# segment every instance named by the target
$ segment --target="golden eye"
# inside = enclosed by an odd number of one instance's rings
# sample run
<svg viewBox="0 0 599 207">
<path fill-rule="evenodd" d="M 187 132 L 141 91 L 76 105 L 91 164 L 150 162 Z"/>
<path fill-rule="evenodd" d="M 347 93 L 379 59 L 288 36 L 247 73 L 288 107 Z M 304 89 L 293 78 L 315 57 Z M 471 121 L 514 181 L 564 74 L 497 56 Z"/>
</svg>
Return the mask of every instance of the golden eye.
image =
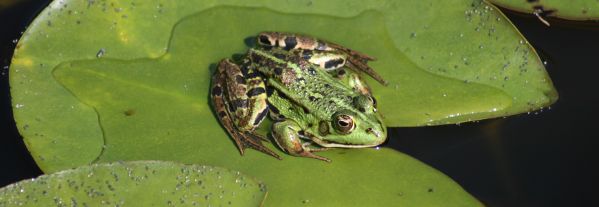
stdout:
<svg viewBox="0 0 599 207">
<path fill-rule="evenodd" d="M 354 130 L 355 126 L 355 124 L 352 116 L 344 114 L 340 114 L 335 117 L 333 125 L 337 131 L 343 134 L 347 134 L 352 132 Z"/>
</svg>

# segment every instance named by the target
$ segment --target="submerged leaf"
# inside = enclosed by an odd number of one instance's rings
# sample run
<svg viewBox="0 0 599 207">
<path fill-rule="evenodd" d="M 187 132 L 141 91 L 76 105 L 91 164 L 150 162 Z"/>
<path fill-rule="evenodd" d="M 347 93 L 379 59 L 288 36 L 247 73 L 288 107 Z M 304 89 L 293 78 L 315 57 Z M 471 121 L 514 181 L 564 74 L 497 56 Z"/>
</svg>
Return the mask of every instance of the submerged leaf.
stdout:
<svg viewBox="0 0 599 207">
<path fill-rule="evenodd" d="M 0 189 L 0 206 L 142 206 L 260 206 L 266 196 L 266 186 L 252 178 L 236 172 L 216 167 L 177 164 L 170 162 L 146 161 L 136 161 L 86 166 L 47 175 L 43 175 L 37 178 L 16 183 Z"/>
</svg>

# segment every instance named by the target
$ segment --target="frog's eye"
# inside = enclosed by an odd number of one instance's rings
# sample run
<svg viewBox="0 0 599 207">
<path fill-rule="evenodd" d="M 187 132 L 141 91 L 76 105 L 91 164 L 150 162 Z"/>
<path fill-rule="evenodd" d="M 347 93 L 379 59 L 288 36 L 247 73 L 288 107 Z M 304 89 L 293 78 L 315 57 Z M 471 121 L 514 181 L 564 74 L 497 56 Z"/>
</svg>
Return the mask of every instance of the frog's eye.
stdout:
<svg viewBox="0 0 599 207">
<path fill-rule="evenodd" d="M 352 132 L 354 130 L 355 126 L 355 124 L 352 116 L 344 114 L 342 114 L 335 116 L 335 117 L 333 125 L 336 130 L 337 131 L 343 134 L 347 134 Z"/>
</svg>

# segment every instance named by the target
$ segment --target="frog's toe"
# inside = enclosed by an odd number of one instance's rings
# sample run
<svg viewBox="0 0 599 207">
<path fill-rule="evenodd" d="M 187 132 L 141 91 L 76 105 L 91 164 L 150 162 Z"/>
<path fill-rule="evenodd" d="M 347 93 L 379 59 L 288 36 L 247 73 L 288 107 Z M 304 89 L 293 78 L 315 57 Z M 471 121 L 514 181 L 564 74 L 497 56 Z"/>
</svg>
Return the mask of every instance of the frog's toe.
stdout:
<svg viewBox="0 0 599 207">
<path fill-rule="evenodd" d="M 320 156 L 312 153 L 308 151 L 304 151 L 296 155 L 304 157 L 312 158 L 320 160 L 327 162 L 331 162 L 331 160 L 325 157 Z"/>
<path fill-rule="evenodd" d="M 249 147 L 272 156 L 280 160 L 282 159 L 280 156 L 273 151 L 266 147 L 262 144 L 262 140 L 267 140 L 263 137 L 254 133 L 248 132 L 247 132 L 240 135 L 244 137 L 242 139 L 236 139 L 236 141 L 239 140 L 241 143 L 241 145 L 238 144 L 238 145 L 242 155 L 244 150 L 244 149 Z"/>
<path fill-rule="evenodd" d="M 346 65 L 351 69 L 357 72 L 364 72 L 383 85 L 386 86 L 388 85 L 388 82 L 379 74 L 373 69 L 366 64 L 355 59 L 351 58 L 349 58 Z"/>
</svg>

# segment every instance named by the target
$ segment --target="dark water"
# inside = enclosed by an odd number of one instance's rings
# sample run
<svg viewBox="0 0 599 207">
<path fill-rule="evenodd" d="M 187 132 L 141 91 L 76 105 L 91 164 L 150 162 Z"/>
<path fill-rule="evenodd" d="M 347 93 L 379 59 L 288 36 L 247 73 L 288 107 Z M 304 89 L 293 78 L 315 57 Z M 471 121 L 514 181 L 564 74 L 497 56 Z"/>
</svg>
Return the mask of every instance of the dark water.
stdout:
<svg viewBox="0 0 599 207">
<path fill-rule="evenodd" d="M 599 99 L 596 91 L 599 87 L 592 84 L 599 82 L 599 22 L 584 24 L 552 20 L 552 27 L 547 27 L 529 15 L 507 13 L 509 17 L 548 63 L 547 69 L 560 95 L 560 99 L 548 110 L 529 114 L 458 125 L 416 128 L 396 128 L 390 130 L 390 146 L 410 155 L 445 173 L 488 206 L 599 206 L 599 200 L 592 198 L 599 192 L 598 171 L 594 168 L 599 162 L 599 142 L 594 130 L 597 123 L 593 116 L 599 116 Z M 0 132 L 2 136 L 0 140 L 0 187 L 23 179 L 35 177 L 41 174 L 26 149 L 13 121 L 10 103 L 7 69 L 0 68 Z M 13 41 L 40 10 L 46 5 L 48 1 L 23 1 L 8 9 L 0 10 L 0 67 L 8 65 L 15 45 Z"/>
</svg>

